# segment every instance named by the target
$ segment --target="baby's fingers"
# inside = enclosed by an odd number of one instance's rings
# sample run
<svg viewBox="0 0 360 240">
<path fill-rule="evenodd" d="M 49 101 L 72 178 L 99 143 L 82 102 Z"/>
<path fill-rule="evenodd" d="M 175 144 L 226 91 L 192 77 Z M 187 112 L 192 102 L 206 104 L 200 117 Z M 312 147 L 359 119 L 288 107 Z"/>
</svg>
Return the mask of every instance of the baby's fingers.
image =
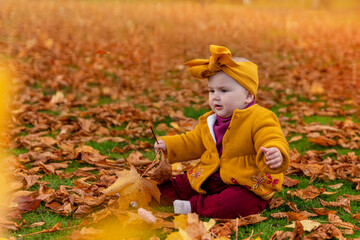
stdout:
<svg viewBox="0 0 360 240">
<path fill-rule="evenodd" d="M 267 166 L 268 164 L 270 168 L 277 168 L 281 166 L 282 162 L 281 160 L 277 158 L 278 159 L 271 160 L 266 162 Z"/>
</svg>

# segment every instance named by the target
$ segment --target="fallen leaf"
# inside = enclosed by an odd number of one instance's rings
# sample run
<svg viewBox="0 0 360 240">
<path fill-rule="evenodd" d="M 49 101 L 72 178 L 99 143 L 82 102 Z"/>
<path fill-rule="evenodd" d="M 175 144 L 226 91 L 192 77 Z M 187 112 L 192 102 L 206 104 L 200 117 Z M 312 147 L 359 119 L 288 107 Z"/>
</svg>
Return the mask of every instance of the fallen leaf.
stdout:
<svg viewBox="0 0 360 240">
<path fill-rule="evenodd" d="M 307 217 L 301 213 L 291 212 L 287 212 L 287 220 L 290 221 L 295 221 L 293 220 L 297 221 L 306 220 L 309 218 Z"/>
<path fill-rule="evenodd" d="M 321 224 L 315 231 L 308 235 L 307 236 L 308 239 L 331 239 L 334 237 L 338 238 L 340 240 L 345 240 L 345 239 L 341 233 L 341 231 L 333 225 L 331 224 Z"/>
<path fill-rule="evenodd" d="M 313 186 L 309 186 L 304 189 L 298 189 L 294 191 L 290 190 L 287 193 L 291 195 L 292 196 L 296 196 L 300 198 L 305 200 L 309 199 L 313 199 L 320 195 L 326 189 L 322 189 L 320 190 Z"/>
<path fill-rule="evenodd" d="M 40 203 L 41 202 L 39 199 L 35 199 L 31 197 L 27 196 L 19 196 L 14 199 L 14 202 L 18 203 L 18 208 L 19 210 L 28 211 L 32 211 L 37 209 L 38 207 L 39 209 Z"/>
<path fill-rule="evenodd" d="M 328 138 L 324 136 L 319 136 L 321 137 L 312 138 L 308 138 L 309 141 L 323 146 L 333 146 L 337 145 L 337 142 L 335 140 Z"/>
<path fill-rule="evenodd" d="M 328 217 L 329 222 L 334 225 L 338 227 L 351 229 L 356 230 L 360 230 L 360 228 L 356 226 L 355 225 L 348 222 L 345 222 L 340 219 L 340 217 L 335 214 L 329 214 Z"/>
<path fill-rule="evenodd" d="M 297 135 L 299 136 L 295 136 L 290 139 L 289 139 L 288 143 L 296 142 L 297 141 L 301 140 L 303 136 L 301 135 Z"/>
<path fill-rule="evenodd" d="M 100 49 L 96 51 L 95 54 L 105 55 L 106 54 L 110 54 L 110 52 L 103 50 Z"/>
<path fill-rule="evenodd" d="M 321 205 L 325 206 L 336 207 L 340 207 L 344 209 L 347 212 L 351 214 L 352 214 L 350 204 L 350 200 L 346 198 L 339 196 L 336 201 L 337 202 L 327 202 L 319 198 Z"/>
<path fill-rule="evenodd" d="M 316 228 L 321 225 L 321 224 L 315 221 L 309 220 L 301 220 L 299 221 L 298 221 L 303 227 L 305 231 L 306 231 L 310 232 Z M 284 226 L 290 228 L 295 228 L 295 222 L 292 223 L 292 224 Z"/>
<path fill-rule="evenodd" d="M 332 189 L 338 189 L 342 187 L 343 185 L 343 183 L 339 183 L 339 184 L 334 185 L 330 185 L 326 186 Z"/>
<path fill-rule="evenodd" d="M 275 197 L 277 198 L 272 198 L 270 204 L 270 209 L 276 208 L 280 206 L 286 202 L 280 197 Z"/>
<path fill-rule="evenodd" d="M 293 237 L 295 239 L 301 239 L 304 234 L 304 228 L 302 224 L 298 221 L 295 222 L 295 227 L 293 233 L 294 234 Z"/>
<path fill-rule="evenodd" d="M 130 170 L 124 170 L 116 173 L 118 178 L 113 185 L 102 191 L 105 195 L 112 195 L 118 193 L 120 197 L 118 201 L 119 207 L 124 210 L 129 207 L 130 202 L 135 201 L 137 202 L 139 207 L 146 207 L 153 197 L 159 201 L 160 197 L 160 192 L 155 182 L 151 180 L 142 178 L 140 176 L 135 169 L 136 168 L 131 167 Z"/>
<path fill-rule="evenodd" d="M 285 175 L 284 178 L 283 185 L 287 187 L 292 187 L 300 183 L 300 181 L 296 179 L 293 179 Z"/>
</svg>

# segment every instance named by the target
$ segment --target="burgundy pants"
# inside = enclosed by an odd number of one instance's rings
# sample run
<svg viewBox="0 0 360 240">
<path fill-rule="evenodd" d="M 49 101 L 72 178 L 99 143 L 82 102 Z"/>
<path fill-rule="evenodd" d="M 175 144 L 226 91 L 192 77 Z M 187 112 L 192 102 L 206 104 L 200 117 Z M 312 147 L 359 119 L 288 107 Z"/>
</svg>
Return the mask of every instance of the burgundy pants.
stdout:
<svg viewBox="0 0 360 240">
<path fill-rule="evenodd" d="M 171 205 L 174 200 L 190 200 L 191 208 L 192 212 L 195 212 L 205 217 L 220 218 L 235 218 L 240 216 L 244 217 L 248 215 L 259 213 L 269 206 L 270 200 L 264 200 L 249 190 L 239 185 L 227 185 L 221 180 L 219 172 L 216 172 L 207 179 L 202 186 L 203 189 L 207 191 L 207 194 L 200 194 L 192 189 L 187 177 L 186 174 L 181 174 L 170 180 L 160 185 L 159 188 L 161 192 L 160 204 Z"/>
</svg>

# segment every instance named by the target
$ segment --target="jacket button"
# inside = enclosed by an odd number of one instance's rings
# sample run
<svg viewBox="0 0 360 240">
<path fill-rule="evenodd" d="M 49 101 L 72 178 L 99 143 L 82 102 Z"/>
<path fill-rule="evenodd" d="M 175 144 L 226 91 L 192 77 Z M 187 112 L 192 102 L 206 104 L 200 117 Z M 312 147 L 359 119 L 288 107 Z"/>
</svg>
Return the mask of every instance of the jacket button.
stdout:
<svg viewBox="0 0 360 240">
<path fill-rule="evenodd" d="M 236 113 L 235 118 L 238 119 L 239 117 L 238 113 L 237 115 Z"/>
</svg>

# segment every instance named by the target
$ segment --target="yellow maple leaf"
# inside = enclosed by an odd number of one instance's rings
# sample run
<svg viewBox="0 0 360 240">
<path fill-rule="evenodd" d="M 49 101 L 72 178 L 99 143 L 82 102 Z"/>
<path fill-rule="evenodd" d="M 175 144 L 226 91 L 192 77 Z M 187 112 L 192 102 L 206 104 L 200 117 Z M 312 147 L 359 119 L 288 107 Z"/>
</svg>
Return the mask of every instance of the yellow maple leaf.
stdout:
<svg viewBox="0 0 360 240">
<path fill-rule="evenodd" d="M 117 193 L 119 196 L 118 205 L 119 203 L 119 209 L 124 210 L 129 207 L 130 202 L 135 201 L 137 202 L 139 207 L 146 208 L 153 197 L 158 201 L 160 201 L 160 192 L 156 184 L 156 182 L 151 180 L 140 177 L 135 168 L 131 167 L 130 170 L 125 170 L 117 172 L 116 174 L 118 178 L 113 185 L 102 191 L 105 195 L 112 195 Z"/>
</svg>

